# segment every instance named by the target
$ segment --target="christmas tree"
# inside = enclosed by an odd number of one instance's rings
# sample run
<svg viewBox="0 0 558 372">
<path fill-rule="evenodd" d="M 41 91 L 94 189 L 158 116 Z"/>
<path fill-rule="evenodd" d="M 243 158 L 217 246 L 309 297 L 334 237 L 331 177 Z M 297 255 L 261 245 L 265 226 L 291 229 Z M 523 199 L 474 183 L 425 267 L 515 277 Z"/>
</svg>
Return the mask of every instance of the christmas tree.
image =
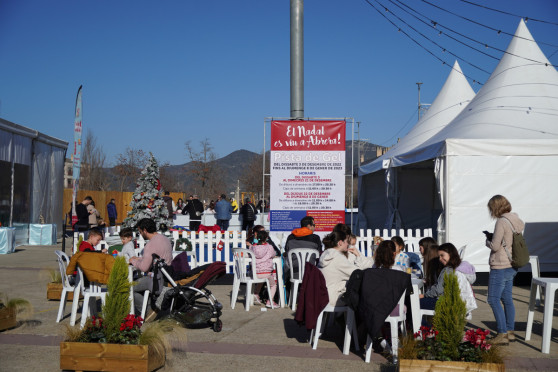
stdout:
<svg viewBox="0 0 558 372">
<path fill-rule="evenodd" d="M 123 226 L 134 228 L 138 221 L 144 218 L 151 218 L 156 224 L 158 230 L 164 230 L 168 228 L 168 211 L 163 199 L 163 192 L 159 178 L 159 167 L 154 156 L 150 153 L 145 169 L 141 173 L 130 204 L 132 210 L 128 212 L 127 217 L 123 222 Z"/>
</svg>

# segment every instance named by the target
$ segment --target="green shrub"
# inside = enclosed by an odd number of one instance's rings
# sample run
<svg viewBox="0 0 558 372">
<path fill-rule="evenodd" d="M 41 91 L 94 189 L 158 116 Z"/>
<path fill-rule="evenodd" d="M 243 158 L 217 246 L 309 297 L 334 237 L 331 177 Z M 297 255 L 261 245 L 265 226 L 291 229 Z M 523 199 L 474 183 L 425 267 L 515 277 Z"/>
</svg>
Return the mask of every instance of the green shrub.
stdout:
<svg viewBox="0 0 558 372">
<path fill-rule="evenodd" d="M 454 273 L 444 274 L 444 293 L 441 295 L 436 303 L 435 312 L 433 323 L 434 327 L 438 332 L 436 339 L 441 345 L 443 360 L 459 360 L 459 351 L 458 347 L 463 339 L 466 320 L 466 307 L 465 302 L 461 299 L 457 276 Z"/>
<path fill-rule="evenodd" d="M 106 296 L 106 300 L 102 310 L 102 315 L 106 329 L 105 333 L 107 336 L 107 342 L 117 342 L 112 338 L 117 337 L 122 323 L 130 311 L 130 288 L 131 284 L 128 279 L 128 265 L 123 257 L 117 257 L 114 264 L 108 280 L 108 292 Z"/>
</svg>

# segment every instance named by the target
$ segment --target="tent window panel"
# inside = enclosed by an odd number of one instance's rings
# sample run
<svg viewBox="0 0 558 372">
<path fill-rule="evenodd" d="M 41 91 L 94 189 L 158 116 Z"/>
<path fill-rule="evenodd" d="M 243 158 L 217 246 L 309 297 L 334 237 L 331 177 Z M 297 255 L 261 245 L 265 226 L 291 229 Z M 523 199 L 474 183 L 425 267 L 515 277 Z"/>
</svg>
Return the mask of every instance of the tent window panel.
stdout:
<svg viewBox="0 0 558 372">
<path fill-rule="evenodd" d="M 30 216 L 30 172 L 31 168 L 30 166 L 16 163 L 14 166 L 14 191 L 13 222 L 17 222 L 28 223 Z"/>
<path fill-rule="evenodd" d="M 11 188 L 11 163 L 6 161 L 0 161 L 0 174 L 2 175 L 0 178 L 0 223 L 4 226 L 9 226 L 10 214 L 10 204 L 11 196 L 10 198 Z"/>
<path fill-rule="evenodd" d="M 435 206 L 436 202 L 435 193 L 436 187 L 434 173 L 432 168 L 409 169 L 405 167 L 401 167 L 398 174 L 399 196 L 399 211 L 402 222 L 402 227 L 406 229 L 412 229 L 421 228 L 419 229 L 431 228 L 435 229 L 435 222 L 440 212 Z"/>
</svg>

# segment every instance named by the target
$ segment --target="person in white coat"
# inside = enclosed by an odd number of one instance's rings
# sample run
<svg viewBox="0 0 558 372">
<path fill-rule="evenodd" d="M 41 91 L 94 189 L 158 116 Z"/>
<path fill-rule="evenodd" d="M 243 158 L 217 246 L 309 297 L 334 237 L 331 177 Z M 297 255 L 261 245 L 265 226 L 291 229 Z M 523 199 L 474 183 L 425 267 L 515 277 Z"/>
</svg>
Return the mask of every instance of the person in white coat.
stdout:
<svg viewBox="0 0 558 372">
<path fill-rule="evenodd" d="M 320 258 L 318 265 L 325 279 L 329 297 L 329 304 L 333 306 L 345 306 L 340 297 L 346 290 L 346 284 L 354 270 L 371 268 L 373 264 L 372 260 L 363 256 L 355 247 L 349 248 L 349 236 L 345 233 L 341 231 L 334 231 L 323 238 L 323 243 L 326 249 Z"/>
</svg>

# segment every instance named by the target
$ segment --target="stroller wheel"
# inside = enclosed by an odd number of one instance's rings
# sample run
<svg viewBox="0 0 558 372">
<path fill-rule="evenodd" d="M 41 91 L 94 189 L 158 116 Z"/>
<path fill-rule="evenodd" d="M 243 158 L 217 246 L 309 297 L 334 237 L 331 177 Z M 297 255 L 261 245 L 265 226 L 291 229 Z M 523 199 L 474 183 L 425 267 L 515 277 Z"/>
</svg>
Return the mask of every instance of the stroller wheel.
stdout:
<svg viewBox="0 0 558 372">
<path fill-rule="evenodd" d="M 213 324 L 213 328 L 214 332 L 221 332 L 222 328 L 222 321 L 220 319 L 216 319 L 218 320 Z"/>
</svg>

